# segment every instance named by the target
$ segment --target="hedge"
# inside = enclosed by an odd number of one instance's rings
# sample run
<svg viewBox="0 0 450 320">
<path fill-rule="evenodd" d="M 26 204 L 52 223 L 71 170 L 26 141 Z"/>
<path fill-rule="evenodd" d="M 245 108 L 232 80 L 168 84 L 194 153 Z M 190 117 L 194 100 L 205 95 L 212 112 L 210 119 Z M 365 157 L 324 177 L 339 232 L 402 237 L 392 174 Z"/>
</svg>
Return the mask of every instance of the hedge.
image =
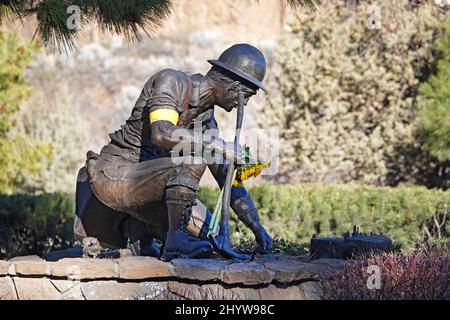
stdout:
<svg viewBox="0 0 450 320">
<path fill-rule="evenodd" d="M 325 185 L 314 184 L 292 185 L 271 185 L 267 184 L 251 188 L 250 192 L 260 214 L 263 225 L 273 237 L 307 245 L 314 234 L 323 236 L 340 235 L 352 229 L 353 225 L 357 225 L 365 232 L 382 233 L 391 237 L 399 247 L 410 249 L 416 247 L 427 241 L 443 238 L 449 239 L 450 227 L 448 212 L 450 197 L 450 190 L 446 191 L 421 187 L 378 187 L 355 185 Z M 74 195 L 59 193 L 54 193 L 35 196 L 22 194 L 8 196 L 0 195 L 0 259 L 18 255 L 41 254 L 52 250 L 73 245 L 72 229 L 74 212 Z M 232 213 L 231 229 L 232 240 L 236 242 L 253 237 L 251 233 Z M 217 200 L 218 189 L 203 187 L 199 193 L 199 199 L 212 210 Z"/>
<path fill-rule="evenodd" d="M 11 195 L 0 195 L 0 259 L 8 258 L 20 255 L 42 255 L 52 250 L 69 247 L 74 243 L 73 232 L 74 202 L 74 197 L 68 194 L 60 193 L 49 193 L 40 195 L 17 194 Z"/>
<path fill-rule="evenodd" d="M 340 236 L 351 229 L 355 225 L 359 226 L 363 232 L 381 233 L 391 237 L 400 248 L 414 248 L 428 241 L 449 236 L 450 230 L 449 218 L 444 214 L 448 211 L 450 196 L 450 192 L 422 187 L 378 187 L 355 185 L 334 185 L 305 184 L 301 185 L 263 185 L 249 189 L 260 215 L 263 224 L 272 236 L 287 240 L 308 244 L 313 235 L 329 236 L 334 235 Z M 234 241 L 251 236 L 249 230 L 234 218 L 230 224 L 233 229 L 231 233 Z M 209 188 L 202 188 L 199 197 L 209 208 L 213 208 L 219 191 Z M 442 225 L 438 228 L 434 221 L 434 217 Z M 443 218 L 447 220 L 442 223 Z"/>
</svg>

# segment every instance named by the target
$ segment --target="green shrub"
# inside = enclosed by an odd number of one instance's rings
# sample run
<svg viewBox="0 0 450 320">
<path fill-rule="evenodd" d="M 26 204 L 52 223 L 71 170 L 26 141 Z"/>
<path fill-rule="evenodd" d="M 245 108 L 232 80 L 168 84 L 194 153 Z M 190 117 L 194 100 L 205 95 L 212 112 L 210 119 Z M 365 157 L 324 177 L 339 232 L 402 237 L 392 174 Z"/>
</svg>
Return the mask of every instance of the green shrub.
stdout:
<svg viewBox="0 0 450 320">
<path fill-rule="evenodd" d="M 66 89 L 62 89 L 52 82 L 51 76 L 42 71 L 45 76 L 35 73 L 33 81 L 37 81 L 36 77 L 44 83 L 50 83 L 49 87 L 33 92 L 29 103 L 16 115 L 17 123 L 17 131 L 32 138 L 48 144 L 52 146 L 51 159 L 41 159 L 41 170 L 32 174 L 22 174 L 23 182 L 18 191 L 30 193 L 75 192 L 76 178 L 79 168 L 83 166 L 86 159 L 85 154 L 87 147 L 87 137 L 89 131 L 86 127 L 86 121 L 80 117 L 72 102 L 70 91 Z"/>
<path fill-rule="evenodd" d="M 275 249 L 293 254 L 302 254 L 300 243 L 304 247 L 309 246 L 310 239 L 314 234 L 324 236 L 341 235 L 356 225 L 360 226 L 363 232 L 373 232 L 382 233 L 392 238 L 398 246 L 409 249 L 420 246 L 425 242 L 432 244 L 438 241 L 449 239 L 450 225 L 448 218 L 448 209 L 450 202 L 450 191 L 430 190 L 423 187 L 401 187 L 395 188 L 352 185 L 333 185 L 305 184 L 303 185 L 264 185 L 252 188 L 250 192 L 260 214 L 262 222 L 272 236 L 279 239 L 275 242 Z M 50 251 L 70 246 L 74 243 L 73 235 L 74 195 L 62 193 L 34 195 L 19 194 L 8 196 L 0 194 L 0 259 L 18 255 L 37 254 L 41 255 Z M 252 246 L 248 239 L 253 239 L 252 233 L 232 214 L 230 225 L 233 243 L 240 242 L 240 249 L 248 249 Z M 218 189 L 202 187 L 198 198 L 212 210 L 218 198 Z"/>
<path fill-rule="evenodd" d="M 53 250 L 71 246 L 74 243 L 73 234 L 74 201 L 73 196 L 61 193 L 55 193 L 51 194 L 44 194 L 36 196 L 23 194 L 9 195 L 0 195 L 0 259 L 9 258 L 14 256 L 36 254 L 41 255 Z"/>
<path fill-rule="evenodd" d="M 396 185 L 401 182 L 427 183 L 435 171 L 435 160 L 422 148 L 417 138 L 417 93 L 420 82 L 426 80 L 434 69 L 436 61 L 434 45 L 439 35 L 445 14 L 437 8 L 432 1 L 425 1 L 417 6 L 411 6 L 411 0 L 379 1 L 372 3 L 380 7 L 381 29 L 368 29 L 371 2 L 359 1 L 353 6 L 348 6 L 348 1 L 322 1 L 317 14 L 299 14 L 293 18 L 279 44 L 275 53 L 278 70 L 269 98 L 270 108 L 264 108 L 267 117 L 262 118 L 262 124 L 279 128 L 281 137 L 281 159 L 282 177 L 286 176 L 292 181 L 336 183 L 354 182 L 379 185 Z"/>
<path fill-rule="evenodd" d="M 448 237 L 450 232 L 450 224 L 445 214 L 448 210 L 450 199 L 450 191 L 430 190 L 423 187 L 399 187 L 395 188 L 352 185 L 333 185 L 306 184 L 302 185 L 264 185 L 252 188 L 249 191 L 259 211 L 263 225 L 273 237 L 281 238 L 285 240 L 308 245 L 311 237 L 315 234 L 325 236 L 340 236 L 346 232 L 351 230 L 354 225 L 360 226 L 363 232 L 369 232 L 382 233 L 390 237 L 402 248 L 414 248 L 425 242 L 432 241 L 440 237 Z M 230 223 L 232 237 L 234 242 L 252 237 L 251 233 L 233 214 Z M 218 191 L 210 188 L 201 188 L 199 198 L 212 210 L 217 199 Z"/>
<path fill-rule="evenodd" d="M 429 152 L 442 162 L 450 162 L 450 19 L 445 24 L 445 33 L 438 43 L 437 48 L 442 56 L 437 65 L 437 73 L 433 76 L 424 84 L 420 87 L 420 92 L 425 99 L 423 108 L 420 114 L 420 119 L 425 146 Z"/>
<path fill-rule="evenodd" d="M 17 133 L 15 129 L 15 121 L 11 118 L 20 108 L 23 103 L 28 97 L 30 92 L 30 88 L 25 81 L 24 72 L 25 68 L 32 62 L 32 55 L 37 49 L 30 43 L 22 44 L 15 34 L 0 31 L 0 193 L 10 193 L 16 191 L 23 183 L 22 177 L 31 174 L 39 173 L 43 161 L 50 161 L 51 157 L 50 153 L 51 149 L 50 145 L 34 139 L 25 134 Z"/>
</svg>

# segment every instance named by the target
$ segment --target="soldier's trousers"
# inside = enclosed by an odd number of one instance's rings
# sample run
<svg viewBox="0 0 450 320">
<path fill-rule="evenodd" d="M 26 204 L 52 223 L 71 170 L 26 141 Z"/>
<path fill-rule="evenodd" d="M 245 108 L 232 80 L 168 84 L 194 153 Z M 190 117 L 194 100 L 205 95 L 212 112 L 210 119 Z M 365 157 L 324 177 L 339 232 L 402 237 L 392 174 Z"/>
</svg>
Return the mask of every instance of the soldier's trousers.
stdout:
<svg viewBox="0 0 450 320">
<path fill-rule="evenodd" d="M 206 168 L 206 164 L 191 164 L 190 159 L 181 159 L 175 164 L 171 158 L 161 158 L 139 162 L 134 157 L 133 151 L 122 151 L 106 146 L 99 155 L 89 151 L 86 166 L 79 170 L 77 183 L 75 233 L 78 238 L 89 236 L 95 237 L 105 246 L 115 248 L 125 246 L 128 238 L 132 241 L 158 239 L 164 242 L 168 224 L 167 209 L 164 198 L 166 189 L 171 187 L 180 186 L 186 187 L 196 192 L 199 187 L 200 180 Z M 203 204 L 198 200 L 192 209 L 193 213 L 187 230 L 194 235 L 198 236 L 202 227 L 209 222 L 210 214 Z"/>
</svg>

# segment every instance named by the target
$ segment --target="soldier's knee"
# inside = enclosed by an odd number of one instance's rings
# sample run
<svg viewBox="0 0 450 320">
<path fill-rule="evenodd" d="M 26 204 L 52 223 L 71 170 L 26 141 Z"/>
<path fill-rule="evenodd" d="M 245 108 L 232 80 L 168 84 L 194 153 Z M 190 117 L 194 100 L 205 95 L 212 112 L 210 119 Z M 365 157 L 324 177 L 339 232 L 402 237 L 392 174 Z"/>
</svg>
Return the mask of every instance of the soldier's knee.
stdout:
<svg viewBox="0 0 450 320">
<path fill-rule="evenodd" d="M 196 199 L 196 191 L 188 187 L 181 185 L 175 185 L 166 188 L 164 197 L 167 203 L 168 202 L 181 202 L 189 204 L 192 206 L 195 205 Z"/>
<path fill-rule="evenodd" d="M 184 164 L 177 168 L 176 169 L 176 174 L 170 178 L 166 186 L 168 188 L 175 186 L 183 186 L 188 188 L 194 191 L 194 192 L 198 191 L 200 181 L 206 169 L 206 164 Z"/>
</svg>

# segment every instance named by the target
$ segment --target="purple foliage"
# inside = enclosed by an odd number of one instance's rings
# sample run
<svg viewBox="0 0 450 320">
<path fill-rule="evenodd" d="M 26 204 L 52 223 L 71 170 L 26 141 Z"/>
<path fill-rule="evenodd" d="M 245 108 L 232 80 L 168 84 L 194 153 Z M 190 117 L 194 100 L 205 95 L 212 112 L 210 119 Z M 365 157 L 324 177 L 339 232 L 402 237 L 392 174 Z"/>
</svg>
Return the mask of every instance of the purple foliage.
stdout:
<svg viewBox="0 0 450 320">
<path fill-rule="evenodd" d="M 359 257 L 351 261 L 342 269 L 331 273 L 322 282 L 324 299 L 351 300 L 357 299 L 368 300 L 450 300 L 450 252 L 446 250 L 437 250 L 431 251 L 422 250 L 409 254 L 402 253 L 374 254 Z M 379 289 L 373 288 L 374 280 L 374 268 L 379 270 Z"/>
</svg>

